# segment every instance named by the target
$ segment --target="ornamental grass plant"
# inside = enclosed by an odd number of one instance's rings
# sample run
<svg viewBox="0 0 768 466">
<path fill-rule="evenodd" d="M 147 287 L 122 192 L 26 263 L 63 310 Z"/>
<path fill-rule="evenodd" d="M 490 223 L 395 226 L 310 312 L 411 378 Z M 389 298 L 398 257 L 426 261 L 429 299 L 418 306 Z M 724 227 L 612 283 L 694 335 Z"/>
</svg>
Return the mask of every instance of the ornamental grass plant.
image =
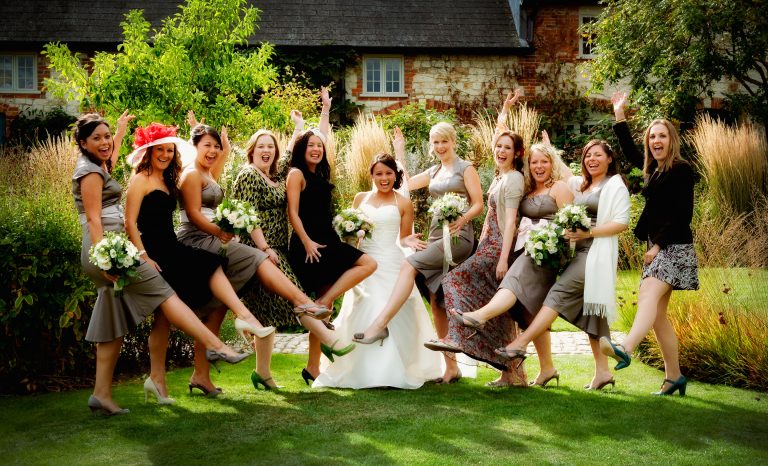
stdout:
<svg viewBox="0 0 768 466">
<path fill-rule="evenodd" d="M 342 150 L 343 156 L 342 168 L 344 184 L 344 190 L 352 194 L 363 191 L 371 190 L 371 177 L 369 171 L 370 165 L 377 154 L 388 153 L 394 156 L 393 150 L 388 136 L 380 122 L 373 115 L 360 114 L 349 133 L 346 147 Z"/>
</svg>

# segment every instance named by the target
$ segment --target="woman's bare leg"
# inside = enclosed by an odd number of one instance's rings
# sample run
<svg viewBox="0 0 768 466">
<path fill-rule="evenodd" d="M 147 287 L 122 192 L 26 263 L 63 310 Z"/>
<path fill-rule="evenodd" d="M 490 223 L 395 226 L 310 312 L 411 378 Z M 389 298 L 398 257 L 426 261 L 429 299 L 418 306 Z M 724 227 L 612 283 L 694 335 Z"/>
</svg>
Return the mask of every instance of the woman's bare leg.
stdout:
<svg viewBox="0 0 768 466">
<path fill-rule="evenodd" d="M 486 305 L 476 310 L 476 311 L 464 313 L 463 315 L 474 319 L 480 323 L 483 323 L 497 316 L 502 314 L 512 308 L 517 301 L 516 295 L 511 291 L 501 287 Z"/>
<path fill-rule="evenodd" d="M 369 338 L 382 332 L 389 322 L 397 313 L 411 294 L 418 271 L 407 261 L 403 261 L 401 268 L 392 293 L 384 307 L 373 322 L 364 332 L 364 338 Z M 447 319 L 444 326 L 447 332 Z"/>
<path fill-rule="evenodd" d="M 552 358 L 551 341 L 551 332 L 548 330 L 533 339 L 533 343 L 536 349 L 540 367 L 539 372 L 534 380 L 534 382 L 539 384 L 553 375 L 557 372 Z"/>
<path fill-rule="evenodd" d="M 316 303 L 330 308 L 335 300 L 344 293 L 355 286 L 374 273 L 377 267 L 376 261 L 367 254 L 363 254 L 353 265 L 353 266 L 346 271 L 316 300 Z"/>
<path fill-rule="evenodd" d="M 655 325 L 660 315 L 665 314 L 667 305 L 672 289 L 670 285 L 653 277 L 646 277 L 641 283 L 638 296 L 638 308 L 632 326 L 628 335 L 622 343 L 629 355 L 632 353 Z"/>
<path fill-rule="evenodd" d="M 588 338 L 593 355 L 595 366 L 595 373 L 590 385 L 592 387 L 598 387 L 603 383 L 614 378 L 609 368 L 607 356 L 602 353 L 600 348 L 598 339 Z"/>
<path fill-rule="evenodd" d="M 510 350 L 520 350 L 525 351 L 529 343 L 549 330 L 552 324 L 559 315 L 554 309 L 544 306 L 538 313 L 529 327 L 507 346 L 506 348 Z"/>
<path fill-rule="evenodd" d="M 196 384 L 205 387 L 207 391 L 212 391 L 216 389 L 210 378 L 210 365 L 205 356 L 205 345 L 195 339 L 194 348 L 194 369 L 189 381 L 192 384 Z M 204 323 L 204 324 L 213 334 L 218 335 L 223 321 L 226 315 L 227 309 L 224 307 L 210 313 Z"/>
<path fill-rule="evenodd" d="M 430 292 L 430 305 L 437 336 L 441 339 L 447 336 L 448 330 L 448 320 L 446 311 L 442 305 L 438 295 Z M 442 378 L 442 383 L 447 383 L 459 376 L 459 369 L 455 354 L 451 353 L 443 352 L 443 356 L 445 361 L 446 367 Z"/>
<path fill-rule="evenodd" d="M 150 358 L 150 377 L 157 387 L 161 395 L 167 397 L 168 393 L 166 382 L 166 358 L 170 332 L 170 323 L 167 317 L 161 312 L 154 314 L 152 328 L 149 335 L 148 342 L 148 346 Z"/>
<path fill-rule="evenodd" d="M 121 408 L 116 404 L 112 398 L 112 383 L 114 371 L 120 352 L 124 338 L 121 337 L 108 342 L 101 342 L 96 344 L 96 372 L 93 396 L 97 398 L 106 409 L 110 411 L 116 411 Z"/>
<path fill-rule="evenodd" d="M 672 292 L 671 288 L 662 298 L 659 303 L 656 321 L 653 328 L 664 360 L 665 372 L 665 378 L 671 380 L 677 380 L 682 376 L 679 364 L 679 359 L 678 340 L 673 327 L 667 316 L 667 307 Z"/>
<path fill-rule="evenodd" d="M 205 326 L 188 306 L 175 294 L 160 305 L 160 309 L 169 322 L 204 345 L 206 349 L 214 350 L 232 356 L 238 354 L 232 349 L 226 345 L 209 329 Z M 166 338 L 166 348 L 167 346 L 167 336 Z M 156 313 L 155 318 L 158 317 Z"/>
<path fill-rule="evenodd" d="M 214 296 L 220 301 L 239 318 L 249 323 L 257 328 L 263 327 L 256 317 L 249 311 L 239 298 L 236 293 L 221 267 L 219 267 L 211 276 L 209 283 L 210 288 Z"/>
</svg>

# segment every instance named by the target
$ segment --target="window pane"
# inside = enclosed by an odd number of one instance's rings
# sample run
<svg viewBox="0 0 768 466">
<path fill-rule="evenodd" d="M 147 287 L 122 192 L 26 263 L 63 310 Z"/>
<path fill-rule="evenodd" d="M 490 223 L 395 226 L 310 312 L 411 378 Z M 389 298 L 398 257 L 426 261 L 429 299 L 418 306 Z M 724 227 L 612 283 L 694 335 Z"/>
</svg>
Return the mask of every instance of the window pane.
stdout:
<svg viewBox="0 0 768 466">
<path fill-rule="evenodd" d="M 391 93 L 401 93 L 401 59 L 392 58 L 386 60 L 386 92 Z"/>
<path fill-rule="evenodd" d="M 365 60 L 366 66 L 366 92 L 371 93 L 377 93 L 381 92 L 381 59 L 370 58 Z"/>
<path fill-rule="evenodd" d="M 0 56 L 0 89 L 4 90 L 13 88 L 13 58 L 10 56 Z"/>
<path fill-rule="evenodd" d="M 34 57 L 30 56 L 17 56 L 18 80 L 18 89 L 33 90 L 34 88 Z"/>
<path fill-rule="evenodd" d="M 582 32 L 581 36 L 582 38 L 582 55 L 589 55 L 593 53 L 592 49 L 596 36 L 593 34 L 589 34 Z M 582 17 L 582 27 L 597 20 L 597 17 Z"/>
</svg>

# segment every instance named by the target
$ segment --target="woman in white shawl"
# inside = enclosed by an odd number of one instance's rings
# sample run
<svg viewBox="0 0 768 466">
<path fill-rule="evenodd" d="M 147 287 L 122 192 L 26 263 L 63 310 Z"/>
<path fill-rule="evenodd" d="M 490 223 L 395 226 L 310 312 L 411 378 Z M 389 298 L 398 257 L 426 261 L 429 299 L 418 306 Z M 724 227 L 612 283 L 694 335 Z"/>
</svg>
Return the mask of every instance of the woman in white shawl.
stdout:
<svg viewBox="0 0 768 466">
<path fill-rule="evenodd" d="M 622 177 L 618 171 L 618 165 L 610 145 L 604 141 L 592 140 L 583 148 L 581 164 L 583 177 L 573 177 L 567 182 L 574 192 L 574 204 L 586 206 L 591 220 L 592 229 L 564 233 L 567 239 L 575 242 L 576 254 L 548 293 L 543 306 L 528 329 L 506 347 L 497 349 L 497 353 L 510 359 L 525 359 L 527 345 L 550 327 L 553 321 L 559 316 L 583 330 L 589 335 L 590 343 L 595 360 L 595 375 L 585 389 L 598 391 L 609 384 L 615 385 L 606 357 L 600 350 L 598 341 L 601 336 L 609 336 L 609 326 L 616 318 L 616 293 L 615 289 L 618 254 L 618 242 L 617 235 L 627 228 L 629 221 L 630 202 L 629 193 Z"/>
</svg>

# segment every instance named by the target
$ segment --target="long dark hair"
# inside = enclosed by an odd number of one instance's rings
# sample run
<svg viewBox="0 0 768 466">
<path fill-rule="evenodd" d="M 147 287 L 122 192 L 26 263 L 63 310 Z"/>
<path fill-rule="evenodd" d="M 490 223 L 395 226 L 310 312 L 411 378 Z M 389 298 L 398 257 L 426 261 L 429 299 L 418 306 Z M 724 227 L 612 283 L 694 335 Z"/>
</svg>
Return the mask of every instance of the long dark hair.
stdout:
<svg viewBox="0 0 768 466">
<path fill-rule="evenodd" d="M 290 162 L 291 167 L 300 169 L 304 173 L 305 177 L 310 173 L 306 163 L 306 153 L 308 142 L 311 136 L 316 136 L 312 130 L 307 130 L 299 137 L 295 143 Z M 327 153 L 325 145 L 321 138 L 321 142 L 323 147 L 323 157 L 316 167 L 315 174 L 330 182 L 331 174 L 330 165 L 327 158 Z"/>
<path fill-rule="evenodd" d="M 391 155 L 386 153 L 381 153 L 376 155 L 369 169 L 370 174 L 373 175 L 374 169 L 377 164 L 380 163 L 386 166 L 391 169 L 395 172 L 396 178 L 393 187 L 395 190 L 401 187 L 404 175 L 402 170 L 398 168 L 395 158 Z"/>
<path fill-rule="evenodd" d="M 73 137 L 81 154 L 88 158 L 92 162 L 101 167 L 102 161 L 82 147 L 81 142 L 87 140 L 100 125 L 106 125 L 111 132 L 110 126 L 102 116 L 96 113 L 89 113 L 79 117 L 74 126 L 73 133 Z M 106 162 L 108 172 L 113 171 L 111 156 Z M 114 141 L 112 145 L 114 149 Z"/>
<path fill-rule="evenodd" d="M 180 173 L 182 168 L 178 149 L 174 143 L 174 159 L 163 172 L 163 176 L 164 182 L 172 197 L 176 198 L 178 191 L 178 182 Z M 146 150 L 142 159 L 135 168 L 136 173 L 146 172 L 147 174 L 151 174 L 153 169 L 151 160 L 153 148 L 157 146 L 149 146 Z"/>
<path fill-rule="evenodd" d="M 191 131 L 190 136 L 190 140 L 193 145 L 196 146 L 204 136 L 208 135 L 214 138 L 221 148 L 223 145 L 219 132 L 214 128 L 210 126 L 202 124 L 197 124 Z"/>
<path fill-rule="evenodd" d="M 496 134 L 492 142 L 492 149 L 495 157 L 495 149 L 496 145 L 501 138 L 505 136 L 509 137 L 513 143 L 513 161 L 512 166 L 514 170 L 522 173 L 524 166 L 524 142 L 522 137 L 518 134 L 511 131 L 504 131 Z M 496 175 L 499 174 L 498 168 L 496 168 Z"/>
<path fill-rule="evenodd" d="M 583 182 L 579 190 L 583 192 L 591 186 L 592 182 L 592 178 L 587 169 L 585 163 L 585 158 L 588 151 L 596 145 L 602 148 L 605 152 L 611 158 L 606 175 L 606 179 L 617 174 L 621 174 L 616 156 L 608 141 L 594 139 L 587 142 L 582 151 L 581 164 Z M 626 181 L 622 174 L 622 179 L 626 185 Z"/>
</svg>

